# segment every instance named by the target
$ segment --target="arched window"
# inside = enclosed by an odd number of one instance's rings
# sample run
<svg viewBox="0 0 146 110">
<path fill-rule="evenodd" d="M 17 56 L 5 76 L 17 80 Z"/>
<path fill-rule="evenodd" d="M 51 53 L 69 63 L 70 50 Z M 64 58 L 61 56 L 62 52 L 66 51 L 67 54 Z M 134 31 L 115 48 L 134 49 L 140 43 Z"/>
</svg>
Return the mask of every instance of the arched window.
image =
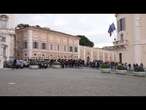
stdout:
<svg viewBox="0 0 146 110">
<path fill-rule="evenodd" d="M 26 49 L 28 45 L 26 40 L 25 42 L 24 40 L 24 48 Z"/>
<path fill-rule="evenodd" d="M 51 44 L 50 46 L 50 50 L 53 50 L 53 45 Z"/>
<path fill-rule="evenodd" d="M 78 48 L 76 46 L 75 48 L 75 52 L 78 52 Z"/>
<path fill-rule="evenodd" d="M 66 46 L 64 46 L 64 51 L 66 51 Z"/>
<path fill-rule="evenodd" d="M 33 48 L 38 48 L 38 42 L 34 41 L 36 42 L 33 42 Z"/>
<path fill-rule="evenodd" d="M 69 48 L 69 52 L 72 52 L 73 51 L 73 47 L 71 45 Z"/>
<path fill-rule="evenodd" d="M 46 43 L 42 43 L 42 49 L 46 49 Z"/>
</svg>

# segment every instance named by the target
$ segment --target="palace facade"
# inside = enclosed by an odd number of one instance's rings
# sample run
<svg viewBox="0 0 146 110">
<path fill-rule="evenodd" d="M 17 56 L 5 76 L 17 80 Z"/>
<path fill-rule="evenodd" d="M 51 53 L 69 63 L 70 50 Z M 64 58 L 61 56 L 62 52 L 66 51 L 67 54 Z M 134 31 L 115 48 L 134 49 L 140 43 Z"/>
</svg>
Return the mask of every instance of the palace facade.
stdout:
<svg viewBox="0 0 146 110">
<path fill-rule="evenodd" d="M 85 60 L 85 62 L 88 60 L 92 61 L 95 60 L 112 61 L 124 63 L 128 63 L 132 64 L 137 63 L 139 64 L 142 63 L 146 66 L 146 36 L 145 38 L 146 32 L 146 14 L 116 14 L 117 24 L 117 38 L 113 41 L 114 46 L 112 46 L 101 48 L 88 47 L 79 45 L 79 42 L 80 38 L 74 35 L 70 35 L 65 33 L 52 30 L 48 28 L 37 26 L 32 26 L 18 27 L 14 29 L 14 25 L 15 17 L 11 15 L 0 15 L 0 67 L 2 67 L 5 60 L 9 60 L 11 57 L 15 57 L 21 59 L 28 59 L 32 58 L 37 59 L 41 58 L 46 59 L 56 59 L 60 58 L 71 59 L 80 59 L 78 58 Z"/>
<path fill-rule="evenodd" d="M 48 28 L 44 28 L 37 26 L 29 26 L 27 27 L 18 28 L 18 26 L 15 31 L 16 35 L 16 57 L 20 59 L 56 59 L 60 58 L 71 59 L 78 59 L 79 57 L 79 42 L 80 38 L 76 36 L 71 35 L 56 31 L 52 30 Z"/>
<path fill-rule="evenodd" d="M 9 58 L 14 58 L 15 56 L 15 32 L 14 27 L 13 29 L 9 23 L 11 18 L 12 17 L 10 17 L 6 15 L 0 15 L 0 68 L 3 68 L 3 65 L 4 61 L 11 59 Z"/>
<path fill-rule="evenodd" d="M 100 48 L 95 48 L 83 46 L 80 46 L 79 43 L 80 38 L 76 36 L 71 35 L 64 33 L 52 30 L 48 28 L 44 28 L 37 26 L 27 26 L 25 27 L 17 27 L 15 31 L 16 33 L 16 57 L 20 59 L 57 59 L 61 58 L 66 59 L 80 59 L 85 60 L 85 63 L 88 59 L 90 61 L 97 60 L 110 61 L 108 62 L 114 61 L 113 53 L 112 51 Z"/>
<path fill-rule="evenodd" d="M 87 60 L 91 61 L 96 60 L 101 60 L 105 62 L 110 62 L 114 61 L 114 55 L 113 50 L 111 50 L 104 48 L 97 48 L 84 46 L 80 46 L 80 56 L 79 54 L 80 58 L 80 59 L 84 60 L 86 63 Z"/>
<path fill-rule="evenodd" d="M 117 62 L 121 62 L 124 63 L 126 62 L 132 64 L 136 63 L 138 64 L 143 63 L 145 67 L 146 65 L 146 14 L 116 14 L 117 24 L 117 39 L 113 42 L 114 46 L 113 47 L 113 51 L 115 54 L 115 58 Z"/>
</svg>

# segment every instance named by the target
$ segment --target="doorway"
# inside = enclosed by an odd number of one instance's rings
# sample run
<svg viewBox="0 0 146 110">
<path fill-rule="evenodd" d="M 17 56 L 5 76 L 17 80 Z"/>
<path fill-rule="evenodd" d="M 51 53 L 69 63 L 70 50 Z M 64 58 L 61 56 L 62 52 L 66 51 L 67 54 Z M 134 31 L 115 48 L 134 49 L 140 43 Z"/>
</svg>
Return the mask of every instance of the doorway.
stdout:
<svg viewBox="0 0 146 110">
<path fill-rule="evenodd" d="M 88 66 L 90 61 L 90 57 L 88 55 L 87 60 L 87 66 Z"/>
<path fill-rule="evenodd" d="M 122 53 L 119 53 L 119 63 L 122 63 Z"/>
</svg>

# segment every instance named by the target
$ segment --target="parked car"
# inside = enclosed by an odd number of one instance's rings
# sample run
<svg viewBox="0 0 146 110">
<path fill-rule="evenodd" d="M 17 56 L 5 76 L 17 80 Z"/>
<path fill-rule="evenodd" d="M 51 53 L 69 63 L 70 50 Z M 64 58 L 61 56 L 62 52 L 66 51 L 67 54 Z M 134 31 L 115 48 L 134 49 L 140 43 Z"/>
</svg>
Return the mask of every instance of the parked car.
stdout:
<svg viewBox="0 0 146 110">
<path fill-rule="evenodd" d="M 13 68 L 14 67 L 13 62 L 15 61 L 11 59 L 11 60 L 4 61 L 4 68 Z"/>
<path fill-rule="evenodd" d="M 4 67 L 7 68 L 20 68 L 29 67 L 29 63 L 27 61 L 23 60 L 16 60 L 16 65 L 14 65 L 14 59 L 11 59 L 4 62 Z"/>
</svg>

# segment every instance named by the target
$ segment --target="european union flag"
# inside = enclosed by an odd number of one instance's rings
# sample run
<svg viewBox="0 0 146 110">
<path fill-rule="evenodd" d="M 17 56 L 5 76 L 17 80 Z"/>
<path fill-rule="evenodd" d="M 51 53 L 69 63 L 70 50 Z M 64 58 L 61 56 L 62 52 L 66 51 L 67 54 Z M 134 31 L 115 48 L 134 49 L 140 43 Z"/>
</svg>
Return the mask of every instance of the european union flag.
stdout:
<svg viewBox="0 0 146 110">
<path fill-rule="evenodd" d="M 112 30 L 114 31 L 116 29 L 114 23 L 112 23 L 111 26 Z"/>
<path fill-rule="evenodd" d="M 112 31 L 111 24 L 108 30 L 108 32 L 110 35 L 111 37 Z"/>
<path fill-rule="evenodd" d="M 110 35 L 111 36 L 113 31 L 116 29 L 114 23 L 112 23 L 109 28 L 108 31 L 108 32 Z"/>
</svg>

